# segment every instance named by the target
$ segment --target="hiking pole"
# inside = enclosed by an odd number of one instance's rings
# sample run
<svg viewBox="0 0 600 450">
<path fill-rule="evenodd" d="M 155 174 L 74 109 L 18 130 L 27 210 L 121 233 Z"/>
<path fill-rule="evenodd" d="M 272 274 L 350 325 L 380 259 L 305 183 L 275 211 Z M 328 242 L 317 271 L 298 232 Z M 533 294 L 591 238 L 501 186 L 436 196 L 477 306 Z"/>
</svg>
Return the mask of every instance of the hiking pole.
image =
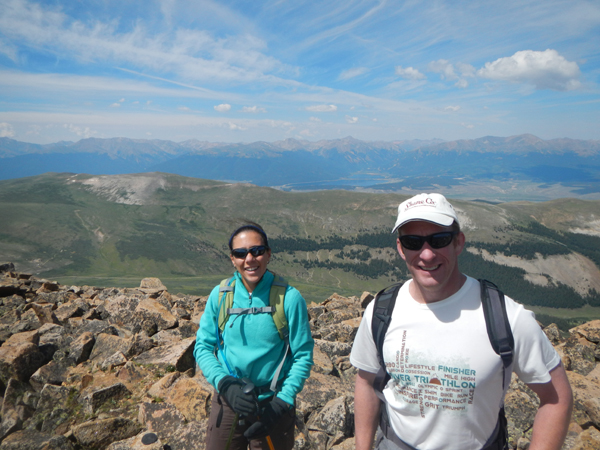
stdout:
<svg viewBox="0 0 600 450">
<path fill-rule="evenodd" d="M 239 415 L 236 411 L 234 418 L 225 447 L 225 450 L 229 450 L 237 425 L 244 425 L 245 421 L 242 416 L 241 420 Z M 245 378 L 241 380 L 245 383 L 245 384 L 242 390 L 243 394 L 248 394 L 252 392 L 255 386 L 249 379 Z M 271 450 L 275 450 L 272 448 L 271 446 Z"/>
<path fill-rule="evenodd" d="M 271 439 L 269 435 L 267 435 L 266 438 L 266 440 L 268 444 L 270 450 L 274 450 L 274 446 Z"/>
<path fill-rule="evenodd" d="M 239 415 L 238 413 L 235 413 L 234 420 L 232 424 L 228 438 L 226 443 L 225 450 L 229 450 L 232 440 L 234 433 L 238 423 Z"/>
<path fill-rule="evenodd" d="M 241 380 L 245 383 L 246 383 L 244 388 L 243 391 L 245 394 L 252 392 L 254 390 L 255 386 L 252 382 L 252 381 L 246 378 L 244 378 Z M 274 450 L 274 446 L 271 439 L 269 435 L 267 435 L 266 438 L 267 443 L 269 447 L 269 450 Z M 240 425 L 244 424 L 244 419 L 240 420 Z M 257 414 L 257 419 L 260 420 L 260 418 Z"/>
</svg>

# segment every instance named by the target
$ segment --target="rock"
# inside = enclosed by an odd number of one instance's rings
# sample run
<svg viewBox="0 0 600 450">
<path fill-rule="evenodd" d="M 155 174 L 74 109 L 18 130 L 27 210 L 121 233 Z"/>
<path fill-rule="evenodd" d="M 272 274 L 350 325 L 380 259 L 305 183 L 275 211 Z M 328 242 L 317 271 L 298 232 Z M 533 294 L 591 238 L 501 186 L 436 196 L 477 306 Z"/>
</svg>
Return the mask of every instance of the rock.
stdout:
<svg viewBox="0 0 600 450">
<path fill-rule="evenodd" d="M 63 286 L 10 270 L 0 281 L 0 392 L 2 403 L 0 429 L 0 449 L 99 448 L 113 450 L 203 449 L 213 388 L 196 369 L 193 353 L 195 337 L 207 298 L 170 294 L 159 281 L 146 283 L 138 289 Z M 354 413 L 353 393 L 356 370 L 349 362 L 349 353 L 365 307 L 373 298 L 369 292 L 359 298 L 333 295 L 320 304 L 311 304 L 308 308 L 312 334 L 316 341 L 313 370 L 297 400 L 297 424 L 295 450 L 354 449 L 353 427 Z M 571 335 L 565 341 L 555 325 L 543 329 L 557 348 L 567 368 L 575 399 L 573 416 L 564 450 L 597 448 L 600 409 L 599 320 L 571 329 Z M 526 450 L 530 444 L 531 426 L 537 407 L 537 397 L 514 377 L 505 401 L 512 449 Z"/>
<path fill-rule="evenodd" d="M 180 342 L 159 347 L 152 348 L 152 349 L 139 355 L 132 359 L 133 363 L 154 365 L 163 368 L 174 367 L 177 371 L 182 372 L 195 367 L 196 364 L 193 355 L 193 351 L 195 342 L 195 338 L 188 338 Z"/>
<path fill-rule="evenodd" d="M 23 399 L 27 393 L 33 393 L 31 386 L 27 383 L 14 379 L 10 379 L 6 387 L 3 398 L 2 405 L 0 412 L 0 416 L 4 418 L 10 411 L 16 410 L 18 406 L 25 405 Z M 26 405 L 33 411 L 32 405 Z M 22 417 L 23 421 L 26 418 Z"/>
<path fill-rule="evenodd" d="M 0 450 L 73 450 L 73 446 L 65 436 L 59 435 L 53 435 L 48 433 L 40 432 L 36 430 L 26 430 L 13 433 L 4 439 L 0 445 Z"/>
<path fill-rule="evenodd" d="M 0 380 L 5 386 L 11 378 L 15 378 L 21 381 L 28 381 L 31 375 L 47 362 L 47 357 L 36 344 L 30 342 L 14 345 L 3 345 L 0 349 Z"/>
<path fill-rule="evenodd" d="M 150 443 L 143 442 L 144 438 L 152 433 L 144 431 L 135 436 L 128 439 L 123 440 L 115 442 L 106 447 L 106 450 L 165 450 L 166 448 L 163 443 L 158 437 L 157 441 Z"/>
<path fill-rule="evenodd" d="M 597 344 L 600 343 L 600 319 L 591 321 L 569 330 L 570 333 L 578 335 L 588 340 L 589 341 Z"/>
<path fill-rule="evenodd" d="M 156 324 L 157 331 L 173 328 L 178 325 L 177 318 L 171 313 L 169 309 L 154 299 L 145 299 L 140 301 L 135 311 L 136 317 L 134 323 L 138 323 L 142 324 L 145 320 Z M 144 328 L 140 325 L 142 329 Z"/>
<path fill-rule="evenodd" d="M 67 381 L 68 367 L 56 361 L 50 361 L 49 363 L 39 368 L 30 378 L 29 382 L 36 391 L 41 391 L 45 384 L 60 385 Z"/>
<path fill-rule="evenodd" d="M 55 432 L 60 425 L 67 424 L 70 417 L 74 409 L 78 406 L 76 401 L 77 395 L 77 391 L 72 388 L 61 386 L 48 385 L 42 389 L 36 411 L 34 417 L 34 421 L 42 432 L 48 433 Z"/>
<path fill-rule="evenodd" d="M 323 352 L 322 352 L 318 346 L 314 346 L 313 357 L 314 364 L 312 368 L 312 371 L 326 375 L 332 374 L 334 368 L 333 364 L 328 356 Z"/>
<path fill-rule="evenodd" d="M 195 450 L 202 449 L 206 438 L 206 434 L 207 420 L 199 422 L 191 422 L 179 428 L 170 436 L 168 441 L 166 441 L 170 448 L 180 450 Z"/>
<path fill-rule="evenodd" d="M 110 386 L 96 390 L 85 396 L 83 400 L 85 406 L 85 410 L 90 414 L 95 413 L 97 409 L 110 400 L 114 402 L 122 398 L 131 393 L 123 383 L 117 383 Z"/>
<path fill-rule="evenodd" d="M 354 400 L 350 397 L 342 396 L 328 402 L 318 413 L 312 414 L 307 426 L 310 431 L 319 431 L 327 433 L 330 436 L 336 436 L 340 434 L 345 437 L 353 435 L 353 430 L 354 420 L 353 415 L 349 415 L 348 404 Z"/>
<path fill-rule="evenodd" d="M 596 450 L 600 448 L 600 431 L 594 428 L 592 428 L 582 432 L 578 437 L 573 446 L 570 450 Z"/>
<path fill-rule="evenodd" d="M 128 349 L 132 340 L 121 337 L 102 333 L 97 335 L 91 352 L 88 359 L 102 366 L 106 359 L 118 352 L 125 353 Z"/>
<path fill-rule="evenodd" d="M 361 308 L 366 309 L 366 308 L 370 302 L 374 299 L 374 297 L 371 293 L 364 291 L 360 298 L 360 302 Z"/>
<path fill-rule="evenodd" d="M 138 434 L 140 430 L 140 426 L 131 420 L 119 417 L 115 418 L 111 418 L 86 422 L 73 428 L 73 435 L 76 439 L 79 445 L 90 450 L 103 450 L 112 443 L 129 438 Z"/>
<path fill-rule="evenodd" d="M 0 275 L 9 272 L 15 271 L 15 267 L 13 263 L 9 262 L 5 263 L 1 263 L 0 266 Z"/>
<path fill-rule="evenodd" d="M 53 311 L 56 305 L 52 304 L 48 304 L 30 303 L 31 308 L 32 308 L 41 324 L 51 323 L 56 324 L 60 324 L 60 322 L 57 318 Z"/>
<path fill-rule="evenodd" d="M 94 336 L 91 332 L 82 332 L 69 346 L 69 356 L 74 360 L 75 364 L 79 364 L 83 362 L 88 360 L 91 355 L 93 349 L 95 344 L 96 340 Z M 97 354 L 101 354 L 102 350 L 98 350 Z M 101 336 L 109 336 L 104 334 Z M 111 338 L 106 338 L 107 341 Z M 109 354 L 109 351 L 104 352 Z M 102 343 L 104 346 L 104 339 Z"/>
<path fill-rule="evenodd" d="M 561 348 L 564 355 L 568 357 L 568 363 L 566 366 L 567 370 L 576 372 L 582 375 L 586 375 L 592 371 L 595 367 L 595 345 L 590 341 L 584 338 L 578 333 L 574 333 L 565 341 Z"/>
<path fill-rule="evenodd" d="M 138 421 L 149 430 L 154 432 L 164 440 L 168 440 L 176 430 L 185 425 L 186 421 L 185 417 L 181 413 L 175 405 L 168 403 L 160 402 L 162 403 L 141 403 Z"/>
<path fill-rule="evenodd" d="M 0 423 L 0 442 L 2 442 L 4 438 L 10 434 L 22 429 L 22 420 L 15 409 L 13 409 L 8 411 L 2 415 L 2 420 Z"/>
<path fill-rule="evenodd" d="M 167 289 L 158 278 L 145 278 L 141 280 L 141 281 L 139 290 L 147 294 L 155 294 L 160 293 L 167 290 Z"/>
</svg>

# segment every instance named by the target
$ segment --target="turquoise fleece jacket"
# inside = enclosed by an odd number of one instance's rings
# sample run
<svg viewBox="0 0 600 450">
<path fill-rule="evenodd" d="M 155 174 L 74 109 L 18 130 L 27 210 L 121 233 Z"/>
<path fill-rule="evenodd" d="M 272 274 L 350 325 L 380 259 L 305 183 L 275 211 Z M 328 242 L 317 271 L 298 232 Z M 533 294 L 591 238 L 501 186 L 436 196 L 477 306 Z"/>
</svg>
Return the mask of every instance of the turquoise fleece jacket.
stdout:
<svg viewBox="0 0 600 450">
<path fill-rule="evenodd" d="M 238 378 L 248 377 L 257 386 L 264 386 L 270 383 L 285 352 L 285 342 L 280 338 L 271 314 L 262 314 L 231 315 L 222 334 L 224 343 L 223 350 L 230 368 Z M 284 380 L 277 397 L 294 406 L 296 395 L 301 391 L 313 364 L 313 349 L 314 345 L 309 324 L 306 303 L 302 296 L 295 288 L 288 286 L 285 294 L 284 308 L 289 328 L 289 340 L 290 348 L 283 368 L 279 378 Z M 195 359 L 207 380 L 216 388 L 223 377 L 230 375 L 220 350 L 215 358 L 217 320 L 219 315 L 218 296 L 220 286 L 216 286 L 211 293 L 201 319 L 194 350 Z M 248 293 L 238 272 L 234 274 L 236 280 L 233 304 L 232 308 L 243 308 L 269 306 L 269 298 L 270 288 L 274 275 L 267 271 L 252 293 Z M 269 395 L 261 395 L 261 400 Z"/>
</svg>

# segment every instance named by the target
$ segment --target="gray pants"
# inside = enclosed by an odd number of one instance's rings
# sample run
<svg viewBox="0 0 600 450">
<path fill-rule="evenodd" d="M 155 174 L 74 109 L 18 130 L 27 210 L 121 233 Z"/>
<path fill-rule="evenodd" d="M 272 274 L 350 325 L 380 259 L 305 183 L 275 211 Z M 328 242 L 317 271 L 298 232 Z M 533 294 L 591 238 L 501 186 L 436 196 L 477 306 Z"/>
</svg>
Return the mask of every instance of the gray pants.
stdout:
<svg viewBox="0 0 600 450">
<path fill-rule="evenodd" d="M 375 444 L 375 450 L 416 450 L 415 448 L 407 444 L 404 444 L 399 442 L 397 443 L 393 441 L 386 438 L 380 427 L 378 427 L 376 435 Z"/>
</svg>

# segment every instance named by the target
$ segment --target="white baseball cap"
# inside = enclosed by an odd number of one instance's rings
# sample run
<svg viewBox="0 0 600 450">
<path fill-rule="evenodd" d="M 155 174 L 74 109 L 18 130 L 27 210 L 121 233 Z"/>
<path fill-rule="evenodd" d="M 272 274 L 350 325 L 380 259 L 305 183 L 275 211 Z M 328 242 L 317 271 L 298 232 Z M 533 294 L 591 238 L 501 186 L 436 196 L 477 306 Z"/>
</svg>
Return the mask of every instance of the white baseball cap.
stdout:
<svg viewBox="0 0 600 450">
<path fill-rule="evenodd" d="M 457 215 L 453 207 L 446 199 L 443 195 L 435 193 L 428 194 L 422 193 L 411 198 L 401 203 L 398 208 L 398 216 L 394 227 L 392 233 L 396 232 L 396 230 L 407 222 L 416 221 L 427 221 L 442 226 L 449 226 L 455 221 L 459 223 Z"/>
</svg>

